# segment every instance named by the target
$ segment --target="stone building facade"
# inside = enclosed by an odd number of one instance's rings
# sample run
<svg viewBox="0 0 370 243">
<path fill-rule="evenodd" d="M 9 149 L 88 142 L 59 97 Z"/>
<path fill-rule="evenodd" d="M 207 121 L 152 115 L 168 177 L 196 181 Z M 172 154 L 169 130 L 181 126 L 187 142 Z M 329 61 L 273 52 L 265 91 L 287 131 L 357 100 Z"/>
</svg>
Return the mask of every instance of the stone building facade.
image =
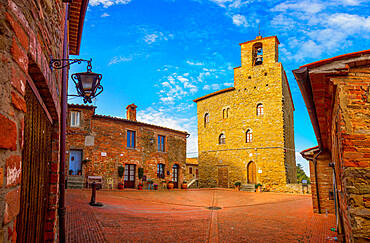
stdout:
<svg viewBox="0 0 370 243">
<path fill-rule="evenodd" d="M 263 38 L 259 36 L 255 39 L 241 44 L 241 67 L 234 68 L 234 87 L 229 88 L 212 93 L 194 100 L 197 104 L 198 127 L 199 179 L 199 187 L 233 187 L 235 182 L 239 180 L 243 184 L 252 184 L 261 183 L 266 191 L 286 191 L 286 183 L 297 183 L 296 172 L 293 115 L 294 107 L 289 86 L 284 69 L 278 59 L 278 48 L 279 42 L 276 36 Z"/>
<path fill-rule="evenodd" d="M 113 117 L 94 114 L 96 106 L 78 105 L 70 104 L 68 107 L 67 148 L 69 155 L 67 159 L 66 166 L 66 170 L 73 170 L 72 174 L 77 175 L 76 171 L 81 170 L 81 177 L 86 179 L 89 176 L 101 176 L 103 180 L 103 189 L 108 187 L 108 182 L 109 178 L 113 179 L 113 188 L 117 188 L 119 182 L 123 182 L 126 188 L 136 188 L 141 181 L 138 176 L 138 171 L 140 167 L 144 169 L 144 178 L 147 180 L 152 180 L 161 187 L 162 180 L 177 182 L 177 188 L 179 188 L 185 177 L 186 153 L 186 140 L 188 133 L 150 124 L 143 123 L 136 120 L 136 105 L 132 104 L 127 107 L 127 119 Z M 120 177 L 117 170 L 119 166 L 124 167 L 124 176 Z"/>
<path fill-rule="evenodd" d="M 320 213 L 324 213 L 326 209 L 336 213 L 339 240 L 347 242 L 368 242 L 370 233 L 370 126 L 369 122 L 370 98 L 369 90 L 370 84 L 370 50 L 368 50 L 339 56 L 305 65 L 293 71 L 306 104 L 319 146 L 302 152 L 303 156 L 311 161 L 310 163 L 314 210 Z"/>
<path fill-rule="evenodd" d="M 61 70 L 52 70 L 49 65 L 51 55 L 55 58 L 68 58 L 69 54 L 78 55 L 82 33 L 84 16 L 87 8 L 88 0 L 77 0 L 70 3 L 60 0 L 36 0 L 32 1 L 18 0 L 8 0 L 0 2 L 0 146 L 0 242 L 31 242 L 58 241 L 58 233 L 59 219 L 58 212 L 59 204 L 59 131 L 61 123 L 62 83 L 67 81 L 67 69 L 64 77 Z"/>
</svg>

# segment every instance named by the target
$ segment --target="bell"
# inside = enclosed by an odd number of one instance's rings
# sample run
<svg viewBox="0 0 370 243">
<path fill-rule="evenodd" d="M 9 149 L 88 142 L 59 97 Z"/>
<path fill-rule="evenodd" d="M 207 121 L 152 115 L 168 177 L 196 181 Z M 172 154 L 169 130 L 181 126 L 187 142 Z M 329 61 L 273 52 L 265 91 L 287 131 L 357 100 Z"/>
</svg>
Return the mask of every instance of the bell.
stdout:
<svg viewBox="0 0 370 243">
<path fill-rule="evenodd" d="M 257 56 L 255 63 L 255 65 L 261 65 L 263 62 L 263 57 L 261 56 Z"/>
</svg>

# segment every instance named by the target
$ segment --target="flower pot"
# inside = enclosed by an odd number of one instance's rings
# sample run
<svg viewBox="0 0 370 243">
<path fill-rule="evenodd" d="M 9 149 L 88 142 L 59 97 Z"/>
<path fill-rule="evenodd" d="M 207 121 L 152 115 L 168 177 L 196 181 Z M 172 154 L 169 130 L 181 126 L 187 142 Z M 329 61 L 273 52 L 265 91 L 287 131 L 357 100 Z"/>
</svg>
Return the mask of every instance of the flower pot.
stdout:
<svg viewBox="0 0 370 243">
<path fill-rule="evenodd" d="M 154 190 L 158 190 L 158 185 L 154 185 Z"/>
<path fill-rule="evenodd" d="M 261 186 L 259 186 L 258 188 L 257 186 L 256 192 L 261 193 Z"/>
<path fill-rule="evenodd" d="M 235 187 L 236 191 L 240 191 L 240 185 L 236 186 Z"/>
<path fill-rule="evenodd" d="M 174 183 L 168 183 L 167 186 L 168 189 L 173 189 L 174 187 Z"/>
<path fill-rule="evenodd" d="M 184 182 L 181 186 L 182 189 L 187 189 L 187 184 L 185 183 Z"/>
<path fill-rule="evenodd" d="M 118 184 L 118 189 L 123 190 L 124 189 L 124 185 L 122 184 Z"/>
<path fill-rule="evenodd" d="M 138 189 L 139 190 L 143 190 L 143 186 L 142 185 L 140 186 L 139 184 Z"/>
</svg>

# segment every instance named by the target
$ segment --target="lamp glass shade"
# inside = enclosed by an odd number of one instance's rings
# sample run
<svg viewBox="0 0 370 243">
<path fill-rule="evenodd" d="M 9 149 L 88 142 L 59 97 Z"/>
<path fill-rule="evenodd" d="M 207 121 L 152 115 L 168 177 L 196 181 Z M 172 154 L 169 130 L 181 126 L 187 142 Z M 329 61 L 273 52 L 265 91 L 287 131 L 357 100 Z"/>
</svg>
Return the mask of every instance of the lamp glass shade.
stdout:
<svg viewBox="0 0 370 243">
<path fill-rule="evenodd" d="M 100 74 L 98 74 L 91 72 L 84 72 L 82 73 L 78 73 L 74 74 L 77 76 L 78 81 L 78 85 L 81 92 L 85 97 L 89 97 L 94 95 L 99 84 L 100 80 Z"/>
</svg>

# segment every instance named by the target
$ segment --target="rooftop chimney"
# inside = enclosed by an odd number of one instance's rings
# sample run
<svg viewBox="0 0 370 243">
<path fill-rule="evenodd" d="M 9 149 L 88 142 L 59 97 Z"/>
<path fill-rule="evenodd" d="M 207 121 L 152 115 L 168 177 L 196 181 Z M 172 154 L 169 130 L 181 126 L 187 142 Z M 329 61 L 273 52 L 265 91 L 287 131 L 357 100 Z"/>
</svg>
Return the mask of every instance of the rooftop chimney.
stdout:
<svg viewBox="0 0 370 243">
<path fill-rule="evenodd" d="M 137 106 L 133 103 L 131 104 L 126 107 L 127 111 L 126 113 L 127 119 L 128 120 L 136 121 L 136 110 Z"/>
</svg>

